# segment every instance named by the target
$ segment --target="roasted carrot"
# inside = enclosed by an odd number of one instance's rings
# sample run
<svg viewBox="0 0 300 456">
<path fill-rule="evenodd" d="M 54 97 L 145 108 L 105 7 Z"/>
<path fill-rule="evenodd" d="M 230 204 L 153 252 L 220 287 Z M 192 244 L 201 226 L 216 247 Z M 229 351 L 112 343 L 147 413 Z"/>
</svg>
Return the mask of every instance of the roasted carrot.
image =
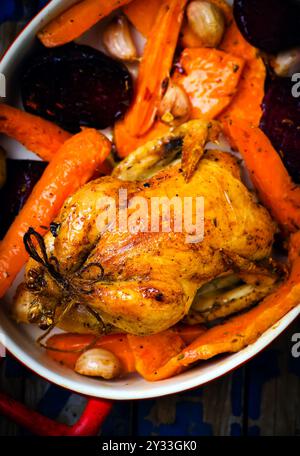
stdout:
<svg viewBox="0 0 300 456">
<path fill-rule="evenodd" d="M 169 330 L 149 336 L 141 336 L 127 335 L 129 344 L 134 356 L 136 371 L 146 379 L 152 380 L 156 375 L 156 370 L 165 364 L 169 359 L 178 354 L 179 354 L 185 345 L 181 337 L 171 330 Z"/>
<path fill-rule="evenodd" d="M 150 129 L 154 123 L 158 108 L 170 75 L 171 68 L 181 26 L 184 10 L 187 0 L 164 0 L 161 6 L 146 45 L 140 66 L 135 97 L 131 107 L 125 116 L 123 121 L 126 129 L 131 136 L 139 137 L 145 135 Z"/>
<path fill-rule="evenodd" d="M 249 60 L 257 56 L 257 49 L 244 39 L 239 30 L 235 21 L 233 19 L 230 25 L 227 29 L 225 33 L 224 37 L 220 46 L 220 49 L 231 54 L 236 56 L 241 57 L 246 60 Z"/>
<path fill-rule="evenodd" d="M 173 328 L 174 332 L 176 332 L 182 339 L 185 343 L 186 344 L 190 344 L 207 330 L 205 326 L 203 325 L 181 325 L 181 324 Z"/>
<path fill-rule="evenodd" d="M 44 27 L 38 34 L 38 37 L 46 47 L 56 47 L 68 43 L 81 36 L 85 32 L 102 19 L 107 16 L 113 11 L 130 2 L 132 0 L 83 0 L 69 8 Z"/>
<path fill-rule="evenodd" d="M 153 0 L 149 1 L 141 0 L 134 0 L 127 5 L 123 7 L 123 11 L 130 21 L 139 32 L 146 37 L 150 34 L 160 7 L 162 2 L 161 0 Z"/>
<path fill-rule="evenodd" d="M 100 337 L 96 342 L 94 335 L 84 335 L 68 333 L 53 335 L 47 341 L 47 354 L 56 361 L 72 369 L 74 369 L 77 360 L 83 351 L 89 347 L 95 341 L 93 348 L 104 348 L 115 354 L 122 363 L 123 373 L 135 372 L 135 363 L 132 351 L 129 345 L 126 334 L 114 334 Z"/>
<path fill-rule="evenodd" d="M 0 132 L 23 144 L 26 148 L 40 157 L 44 161 L 50 162 L 56 153 L 64 143 L 68 139 L 73 135 L 65 131 L 53 123 L 42 118 L 25 112 L 5 104 L 0 104 Z M 110 174 L 112 170 L 111 164 L 106 159 L 97 170 L 97 176 Z"/>
<path fill-rule="evenodd" d="M 23 242 L 23 236 L 31 226 L 41 234 L 45 233 L 67 197 L 73 193 L 91 178 L 100 164 L 104 161 L 111 149 L 109 140 L 93 129 L 86 129 L 65 142 L 48 166 L 19 214 L 14 221 L 0 245 L 0 296 L 3 296 L 26 261 L 27 256 Z"/>
<path fill-rule="evenodd" d="M 236 92 L 244 65 L 244 59 L 215 49 L 200 48 L 194 49 L 185 49 L 182 54 L 179 65 L 181 69 L 177 69 L 173 78 L 174 82 L 182 86 L 189 96 L 192 107 L 192 118 L 199 118 L 212 119 L 222 112 L 232 99 Z"/>
<path fill-rule="evenodd" d="M 266 76 L 266 69 L 262 58 L 258 55 L 258 51 L 245 40 L 241 34 L 235 22 L 233 22 L 227 31 L 221 46 L 223 50 L 237 56 L 246 59 L 246 63 L 242 75 L 236 94 L 227 108 L 220 116 L 220 120 L 229 120 L 236 117 L 247 119 L 253 126 L 258 126 L 262 113 L 261 105 L 264 94 L 264 88 Z"/>
<path fill-rule="evenodd" d="M 227 123 L 227 130 L 230 134 L 230 138 L 234 143 L 244 159 L 254 184 L 259 193 L 261 200 L 270 210 L 275 218 L 286 232 L 293 232 L 300 229 L 300 187 L 295 185 L 284 166 L 280 157 L 265 134 L 257 127 L 252 127 L 249 122 L 243 119 L 236 118 Z"/>
<path fill-rule="evenodd" d="M 35 115 L 32 115 L 3 103 L 0 106 L 0 132 L 16 140 L 25 146 L 29 150 L 35 153 L 41 158 L 46 161 L 50 161 L 54 155 L 67 139 L 71 138 L 71 134 L 65 131 L 56 125 Z"/>
<path fill-rule="evenodd" d="M 141 0 L 134 0 L 129 4 L 122 9 L 130 21 L 134 26 L 146 39 L 149 35 L 155 22 L 156 17 L 158 13 L 159 8 L 161 4 L 161 0 L 153 0 L 149 1 Z M 188 25 L 186 19 L 183 24 L 182 29 L 180 35 L 180 40 L 183 47 L 202 47 L 202 42 L 200 38 L 194 33 Z"/>
<path fill-rule="evenodd" d="M 133 136 L 129 134 L 123 122 L 120 121 L 115 124 L 114 133 L 114 142 L 115 142 L 118 154 L 121 157 L 125 157 L 136 149 L 149 141 L 156 139 L 163 136 L 170 130 L 170 126 L 160 121 L 156 121 L 150 130 L 144 135 L 140 137 Z"/>
<path fill-rule="evenodd" d="M 261 106 L 264 95 L 264 89 L 266 74 L 266 69 L 261 57 L 256 57 L 246 62 L 236 94 L 229 105 L 221 115 L 219 119 L 221 122 L 228 121 L 237 117 L 245 119 L 254 126 L 258 126 L 262 115 L 262 110 Z"/>
</svg>

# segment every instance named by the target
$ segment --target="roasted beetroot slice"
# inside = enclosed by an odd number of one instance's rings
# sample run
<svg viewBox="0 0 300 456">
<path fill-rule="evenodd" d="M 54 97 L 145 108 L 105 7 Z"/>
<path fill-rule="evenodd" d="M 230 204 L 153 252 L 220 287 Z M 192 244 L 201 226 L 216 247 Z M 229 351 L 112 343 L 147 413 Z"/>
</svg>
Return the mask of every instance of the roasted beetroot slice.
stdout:
<svg viewBox="0 0 300 456">
<path fill-rule="evenodd" d="M 300 2 L 297 0 L 234 0 L 234 16 L 238 26 L 245 39 L 254 46 L 268 53 L 275 53 L 300 44 Z"/>
<path fill-rule="evenodd" d="M 291 91 L 293 84 L 289 78 L 279 78 L 269 83 L 268 89 L 263 101 L 263 115 L 261 120 L 260 127 L 270 139 L 274 147 L 280 154 L 285 165 L 291 176 L 296 183 L 300 183 L 300 98 L 294 98 Z"/>
<path fill-rule="evenodd" d="M 3 238 L 9 227 L 22 208 L 29 196 L 34 186 L 42 175 L 48 163 L 45 162 L 29 160 L 15 160 L 7 159 L 7 179 L 5 184 L 0 191 L 0 239 Z"/>
<path fill-rule="evenodd" d="M 127 68 L 121 63 L 112 59 L 99 51 L 87 46 L 72 43 L 55 49 L 44 49 L 29 59 L 24 67 L 21 88 L 24 107 L 29 112 L 38 115 L 54 122 L 73 133 L 80 131 L 80 127 L 91 127 L 101 129 L 107 128 L 124 115 L 130 104 L 133 95 L 132 80 Z"/>
</svg>

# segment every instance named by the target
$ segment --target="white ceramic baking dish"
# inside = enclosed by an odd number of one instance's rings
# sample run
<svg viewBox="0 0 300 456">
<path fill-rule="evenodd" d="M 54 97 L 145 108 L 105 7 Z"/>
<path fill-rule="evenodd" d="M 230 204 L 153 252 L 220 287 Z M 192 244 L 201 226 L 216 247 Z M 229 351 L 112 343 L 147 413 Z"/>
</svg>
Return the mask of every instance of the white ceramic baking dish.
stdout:
<svg viewBox="0 0 300 456">
<path fill-rule="evenodd" d="M 0 308 L 0 319 L 2 331 L 7 349 L 19 360 L 36 373 L 49 381 L 76 392 L 86 395 L 117 400 L 142 399 L 168 395 L 199 386 L 211 381 L 229 372 L 253 357 L 262 350 L 287 328 L 300 313 L 300 306 L 292 310 L 273 327 L 264 333 L 256 342 L 237 353 L 220 357 L 214 360 L 203 362 L 188 371 L 170 379 L 153 383 L 147 382 L 137 375 L 133 375 L 119 380 L 109 381 L 101 381 L 80 376 L 54 362 L 46 356 L 43 350 L 36 345 L 35 341 L 39 333 L 35 327 L 27 325 L 17 325 L 9 317 L 9 304 L 11 300 L 16 286 L 22 278 L 21 272 Z M 54 0 L 41 11 L 22 32 L 6 53 L 0 64 L 0 72 L 5 74 L 7 82 L 7 102 L 18 106 L 19 102 L 18 87 L 18 75 L 21 63 L 34 46 L 36 32 L 46 23 L 69 5 L 74 4 L 78 0 Z M 35 156 L 27 151 L 19 144 L 6 138 L 0 137 L 0 143 L 6 148 L 11 158 L 34 158 Z M 99 47 L 99 26 L 95 26 L 79 41 Z"/>
</svg>

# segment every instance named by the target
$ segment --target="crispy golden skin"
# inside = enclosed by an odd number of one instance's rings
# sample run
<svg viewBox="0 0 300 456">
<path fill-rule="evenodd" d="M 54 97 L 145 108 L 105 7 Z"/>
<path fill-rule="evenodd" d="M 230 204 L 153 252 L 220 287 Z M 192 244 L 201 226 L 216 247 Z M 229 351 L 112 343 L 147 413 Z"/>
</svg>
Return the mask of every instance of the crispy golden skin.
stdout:
<svg viewBox="0 0 300 456">
<path fill-rule="evenodd" d="M 91 282 L 88 294 L 80 291 L 80 287 L 70 295 L 70 300 L 88 306 L 99 313 L 105 322 L 129 333 L 143 335 L 160 332 L 174 325 L 187 314 L 199 287 L 230 269 L 224 258 L 224 251 L 254 261 L 259 261 L 270 255 L 274 234 L 276 227 L 265 208 L 258 204 L 241 181 L 239 168 L 235 159 L 229 154 L 217 151 L 210 151 L 205 154 L 191 179 L 187 182 L 183 175 L 180 162 L 165 168 L 149 179 L 139 182 L 122 181 L 117 177 L 104 177 L 89 183 L 67 200 L 56 222 L 61 226 L 55 239 L 50 232 L 46 237 L 46 242 L 48 257 L 55 256 L 60 272 L 67 277 L 75 277 L 78 270 L 85 271 L 91 279 L 93 275 L 93 263 L 101 264 L 104 271 L 101 281 Z M 119 188 L 127 189 L 129 201 L 132 196 L 142 196 L 148 200 L 154 196 L 180 197 L 204 196 L 205 217 L 203 242 L 186 243 L 186 233 L 142 232 L 135 234 L 121 232 L 117 229 L 107 230 L 101 234 L 97 227 L 99 213 L 99 197 L 104 195 L 118 199 Z M 33 269 L 37 270 L 46 283 L 41 290 L 32 292 L 32 299 L 43 304 L 50 301 L 59 303 L 65 295 L 45 269 L 31 259 L 27 265 L 26 280 L 27 284 Z M 119 176 L 124 177 L 120 169 Z M 118 169 L 113 175 L 118 176 Z"/>
</svg>

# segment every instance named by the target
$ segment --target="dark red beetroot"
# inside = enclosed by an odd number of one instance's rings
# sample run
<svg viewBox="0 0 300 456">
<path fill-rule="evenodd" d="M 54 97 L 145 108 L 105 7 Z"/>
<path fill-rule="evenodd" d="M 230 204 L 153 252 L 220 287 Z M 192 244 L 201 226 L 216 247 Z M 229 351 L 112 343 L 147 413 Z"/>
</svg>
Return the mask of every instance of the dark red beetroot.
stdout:
<svg viewBox="0 0 300 456">
<path fill-rule="evenodd" d="M 11 224 L 23 206 L 30 194 L 33 188 L 43 173 L 47 165 L 46 162 L 27 160 L 13 160 L 7 159 L 7 179 L 5 185 L 0 191 L 0 239 L 2 239 Z"/>
<path fill-rule="evenodd" d="M 234 16 L 238 26 L 245 39 L 251 43 L 252 45 L 269 53 L 275 53 L 296 46 L 300 44 L 300 4 L 299 0 L 234 0 Z"/>
<path fill-rule="evenodd" d="M 121 63 L 112 59 L 101 52 L 90 47 L 72 43 L 55 49 L 44 49 L 32 57 L 26 62 L 21 83 L 21 89 L 24 106 L 27 111 L 41 116 L 56 123 L 71 132 L 78 132 L 81 126 L 87 126 L 102 129 L 112 125 L 116 120 L 124 115 L 130 104 L 133 93 L 131 77 L 126 67 Z"/>
<path fill-rule="evenodd" d="M 274 147 L 280 154 L 287 169 L 295 182 L 300 183 L 300 98 L 294 98 L 291 91 L 293 84 L 289 78 L 278 78 L 269 82 L 267 91 L 263 101 L 263 114 L 260 125 L 261 128 L 270 139 Z"/>
</svg>

